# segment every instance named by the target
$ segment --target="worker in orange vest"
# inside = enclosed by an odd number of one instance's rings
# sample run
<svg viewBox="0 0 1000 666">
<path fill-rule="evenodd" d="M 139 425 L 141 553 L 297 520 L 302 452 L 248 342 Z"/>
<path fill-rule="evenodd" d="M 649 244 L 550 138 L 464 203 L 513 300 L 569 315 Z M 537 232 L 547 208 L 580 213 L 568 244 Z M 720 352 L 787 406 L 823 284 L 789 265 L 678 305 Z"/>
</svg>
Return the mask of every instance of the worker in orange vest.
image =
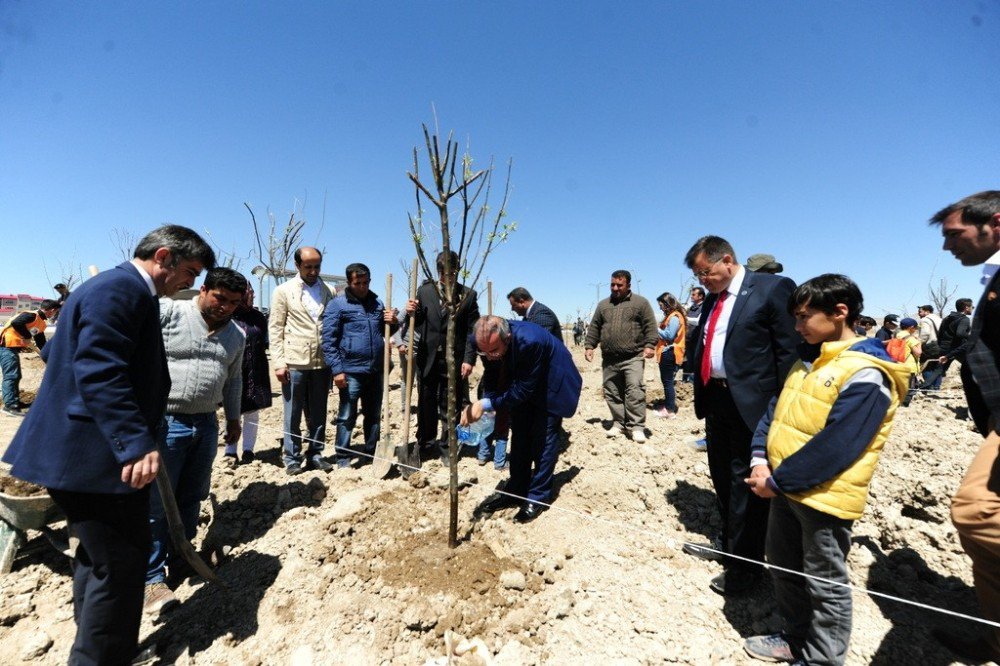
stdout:
<svg viewBox="0 0 1000 666">
<path fill-rule="evenodd" d="M 44 332 L 48 321 L 60 310 L 60 304 L 54 300 L 43 300 L 38 311 L 26 311 L 18 313 L 8 321 L 0 331 L 0 372 L 2 372 L 2 384 L 3 414 L 10 416 L 22 416 L 19 385 L 21 377 L 19 353 L 24 350 L 33 349 L 42 350 L 46 340 Z"/>
</svg>

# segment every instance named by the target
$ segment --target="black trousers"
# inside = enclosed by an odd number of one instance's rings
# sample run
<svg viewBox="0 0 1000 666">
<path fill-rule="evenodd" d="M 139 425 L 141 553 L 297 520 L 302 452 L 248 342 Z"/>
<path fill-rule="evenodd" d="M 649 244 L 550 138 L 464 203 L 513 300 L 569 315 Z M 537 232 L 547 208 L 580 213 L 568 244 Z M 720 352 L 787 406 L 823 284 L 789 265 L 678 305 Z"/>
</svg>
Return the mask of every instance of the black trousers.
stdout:
<svg viewBox="0 0 1000 666">
<path fill-rule="evenodd" d="M 73 492 L 49 489 L 50 495 L 67 516 L 70 536 L 79 540 L 73 561 L 73 601 L 77 633 L 69 658 L 70 665 L 108 665 L 129 664 L 136 655 L 145 586 L 145 573 L 150 551 L 149 497 L 150 485 L 141 490 L 123 495 Z"/>
<path fill-rule="evenodd" d="M 429 445 L 438 438 L 438 422 L 446 423 L 448 391 L 447 368 L 445 361 L 441 358 L 427 374 L 421 372 L 418 399 L 418 410 L 417 441 L 421 446 Z M 459 410 L 470 403 L 468 380 L 459 378 L 456 388 L 456 405 Z M 442 451 L 447 451 L 447 441 L 442 444 Z M 447 440 L 449 434 L 445 431 L 441 439 Z"/>
<path fill-rule="evenodd" d="M 713 381 L 706 388 L 706 435 L 709 470 L 718 501 L 723 527 L 723 544 L 726 552 L 761 562 L 764 557 L 769 507 L 769 501 L 753 494 L 744 480 L 750 476 L 750 447 L 753 434 L 740 415 L 729 389 Z M 731 558 L 726 558 L 724 564 L 726 571 L 760 573 L 759 567 Z"/>
</svg>

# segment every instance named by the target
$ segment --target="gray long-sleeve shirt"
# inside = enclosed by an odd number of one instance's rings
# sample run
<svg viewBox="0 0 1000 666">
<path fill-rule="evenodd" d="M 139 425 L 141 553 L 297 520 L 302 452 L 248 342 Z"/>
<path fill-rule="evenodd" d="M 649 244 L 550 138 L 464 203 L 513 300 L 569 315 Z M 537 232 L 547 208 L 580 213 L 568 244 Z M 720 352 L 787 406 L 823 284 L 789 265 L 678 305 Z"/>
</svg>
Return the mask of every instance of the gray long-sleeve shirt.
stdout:
<svg viewBox="0 0 1000 666">
<path fill-rule="evenodd" d="M 215 412 L 219 404 L 223 405 L 227 420 L 239 420 L 242 388 L 242 362 L 246 335 L 231 321 L 216 331 L 211 331 L 197 307 L 197 301 L 179 301 L 160 299 L 160 317 L 171 382 L 171 387 L 167 403 L 167 413 L 196 414 Z"/>
</svg>

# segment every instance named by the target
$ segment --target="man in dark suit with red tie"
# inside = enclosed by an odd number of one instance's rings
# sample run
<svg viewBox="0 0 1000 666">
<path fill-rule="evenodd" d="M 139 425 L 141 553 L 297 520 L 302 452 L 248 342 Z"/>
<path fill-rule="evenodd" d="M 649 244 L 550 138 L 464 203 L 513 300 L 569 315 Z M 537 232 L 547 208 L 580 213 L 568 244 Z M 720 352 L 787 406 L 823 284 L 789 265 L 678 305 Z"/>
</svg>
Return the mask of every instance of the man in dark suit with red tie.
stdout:
<svg viewBox="0 0 1000 666">
<path fill-rule="evenodd" d="M 685 255 L 685 262 L 709 293 L 704 302 L 695 339 L 693 359 L 695 408 L 697 417 L 705 419 L 710 474 L 716 492 L 723 523 L 723 549 L 727 554 L 763 562 L 768 510 L 768 501 L 755 496 L 744 482 L 751 470 L 750 446 L 754 430 L 772 398 L 776 396 L 794 360 L 794 352 L 799 339 L 786 303 L 796 284 L 786 277 L 749 271 L 739 264 L 734 250 L 726 240 L 712 235 L 699 239 Z M 761 567 L 733 557 L 723 557 L 724 572 L 712 580 L 710 588 L 722 595 L 736 595 L 751 589 L 761 577 Z M 687 545 L 685 552 L 708 559 L 718 559 L 715 553 Z"/>
</svg>

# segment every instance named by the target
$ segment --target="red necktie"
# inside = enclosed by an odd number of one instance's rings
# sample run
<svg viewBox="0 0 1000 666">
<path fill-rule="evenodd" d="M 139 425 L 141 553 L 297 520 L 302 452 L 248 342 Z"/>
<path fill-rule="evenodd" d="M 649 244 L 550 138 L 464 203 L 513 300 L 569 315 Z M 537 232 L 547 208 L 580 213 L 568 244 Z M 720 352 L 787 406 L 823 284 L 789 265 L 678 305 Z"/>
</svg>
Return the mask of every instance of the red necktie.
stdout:
<svg viewBox="0 0 1000 666">
<path fill-rule="evenodd" d="M 707 385 L 711 376 L 711 347 L 717 323 L 723 308 L 723 304 L 729 292 L 724 290 L 719 296 L 711 313 L 708 323 L 703 351 L 703 355 L 701 365 L 701 377 L 703 385 Z"/>
</svg>

